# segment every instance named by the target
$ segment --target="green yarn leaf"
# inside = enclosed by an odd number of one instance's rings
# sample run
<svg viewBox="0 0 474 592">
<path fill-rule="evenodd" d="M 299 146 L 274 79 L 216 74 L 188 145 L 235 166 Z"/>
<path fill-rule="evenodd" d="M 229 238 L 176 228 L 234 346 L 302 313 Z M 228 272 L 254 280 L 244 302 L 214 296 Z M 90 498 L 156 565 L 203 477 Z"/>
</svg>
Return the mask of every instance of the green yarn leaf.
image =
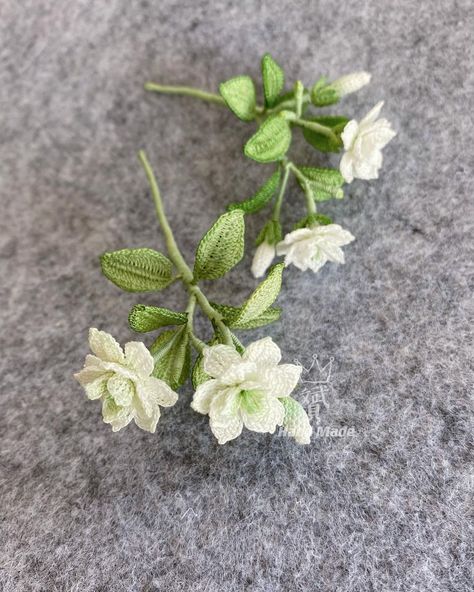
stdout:
<svg viewBox="0 0 474 592">
<path fill-rule="evenodd" d="M 161 333 L 149 349 L 155 361 L 153 376 L 164 380 L 174 390 L 183 385 L 189 375 L 191 364 L 191 348 L 187 331 L 187 327 L 183 326 L 178 329 L 167 330 Z"/>
<path fill-rule="evenodd" d="M 281 175 L 281 171 L 279 167 L 273 174 L 257 191 L 251 198 L 243 201 L 230 204 L 227 209 L 231 211 L 235 209 L 241 209 L 246 213 L 256 213 L 266 205 L 273 197 L 280 183 Z"/>
<path fill-rule="evenodd" d="M 216 279 L 223 276 L 231 269 L 242 259 L 244 252 L 244 236 L 245 232 L 244 213 L 241 209 L 237 209 L 221 215 L 201 240 L 197 249 L 194 267 L 194 277 L 196 280 L 201 279 Z"/>
<path fill-rule="evenodd" d="M 261 65 L 263 84 L 264 89 L 265 103 L 267 107 L 272 107 L 283 88 L 285 79 L 283 70 L 268 52 L 262 57 Z"/>
<path fill-rule="evenodd" d="M 332 128 L 337 135 L 337 141 L 329 137 L 314 131 L 307 128 L 303 128 L 303 135 L 306 141 L 315 148 L 322 152 L 339 152 L 343 144 L 339 136 L 350 119 L 343 116 L 321 116 L 317 117 L 308 118 L 308 121 L 315 122 Z"/>
<path fill-rule="evenodd" d="M 334 104 L 338 102 L 340 97 L 336 90 L 327 84 L 327 80 L 326 77 L 321 77 L 313 86 L 310 92 L 311 101 L 315 106 L 320 107 L 328 106 Z"/>
<path fill-rule="evenodd" d="M 211 303 L 213 307 L 221 313 L 224 321 L 230 328 L 243 330 L 257 328 L 274 322 L 280 318 L 282 310 L 277 307 L 270 307 L 258 316 L 256 318 L 246 321 L 239 321 L 238 318 L 242 311 L 242 307 L 233 307 L 233 306 Z"/>
<path fill-rule="evenodd" d="M 245 121 L 249 121 L 253 120 L 255 116 L 256 100 L 256 93 L 254 84 L 252 80 L 249 76 L 238 76 L 225 82 L 221 83 L 219 87 L 220 93 L 228 106 L 238 118 Z"/>
<path fill-rule="evenodd" d="M 199 354 L 193 366 L 191 378 L 194 389 L 197 389 L 199 385 L 211 379 L 212 377 L 204 371 L 203 362 L 204 362 L 203 355 Z"/>
<path fill-rule="evenodd" d="M 314 213 L 305 217 L 294 224 L 293 228 L 294 230 L 302 228 L 310 227 L 314 224 L 325 225 L 332 224 L 332 219 L 326 215 Z"/>
<path fill-rule="evenodd" d="M 262 163 L 277 161 L 284 157 L 291 143 L 291 132 L 290 125 L 282 115 L 279 114 L 268 117 L 257 131 L 247 142 L 244 148 L 244 152 L 247 157 Z"/>
<path fill-rule="evenodd" d="M 166 308 L 136 304 L 131 310 L 128 318 L 130 327 L 137 332 L 143 333 L 155 330 L 167 325 L 181 325 L 187 323 L 187 314 L 175 312 Z"/>
<path fill-rule="evenodd" d="M 271 306 L 276 299 L 281 289 L 282 275 L 284 267 L 284 263 L 279 263 L 272 267 L 265 278 L 251 295 L 241 308 L 239 313 L 232 321 L 233 327 L 241 326 L 246 324 L 251 321 L 254 321 Z"/>
<path fill-rule="evenodd" d="M 172 280 L 172 262 L 162 254 L 149 248 L 138 248 L 136 249 L 125 249 L 104 253 L 100 258 L 102 272 L 109 280 L 122 289 L 129 292 L 137 292 L 158 291 L 168 286 Z"/>
<path fill-rule="evenodd" d="M 298 182 L 304 191 L 309 191 L 315 201 L 324 201 L 333 198 L 340 199 L 344 197 L 344 193 L 342 187 L 344 179 L 338 169 L 306 167 L 297 167 L 299 172 L 304 176 L 304 180 L 297 176 Z"/>
</svg>

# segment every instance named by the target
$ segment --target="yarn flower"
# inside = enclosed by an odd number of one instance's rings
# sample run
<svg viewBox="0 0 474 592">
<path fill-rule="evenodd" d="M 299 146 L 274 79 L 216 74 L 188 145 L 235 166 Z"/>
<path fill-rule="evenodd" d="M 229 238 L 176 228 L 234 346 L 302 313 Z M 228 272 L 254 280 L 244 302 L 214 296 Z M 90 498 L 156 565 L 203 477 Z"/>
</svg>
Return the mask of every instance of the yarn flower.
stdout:
<svg viewBox="0 0 474 592">
<path fill-rule="evenodd" d="M 154 360 L 146 346 L 140 342 L 130 342 L 126 344 L 124 350 L 110 334 L 91 327 L 89 334 L 89 345 L 94 355 L 87 355 L 84 368 L 74 376 L 84 388 L 87 396 L 90 400 L 100 399 L 102 403 L 103 422 L 110 424 L 114 433 L 127 425 L 133 420 L 139 428 L 154 433 L 160 416 L 160 406 L 171 406 L 176 403 L 178 396 L 164 381 L 151 376 L 154 366 Z"/>
<path fill-rule="evenodd" d="M 257 248 L 254 255 L 251 270 L 252 275 L 256 278 L 263 277 L 268 269 L 272 263 L 275 256 L 276 252 L 275 244 L 271 244 L 264 240 Z"/>
<path fill-rule="evenodd" d="M 352 120 L 347 123 L 341 135 L 342 140 L 346 151 L 340 162 L 340 171 L 346 182 L 350 183 L 355 178 L 367 180 L 378 178 L 378 172 L 383 162 L 382 150 L 396 134 L 387 119 L 377 119 L 384 104 L 382 100 L 359 122 Z"/>
<path fill-rule="evenodd" d="M 327 261 L 332 261 L 338 263 L 344 263 L 344 253 L 340 247 L 350 243 L 354 240 L 354 236 L 348 231 L 336 224 L 320 225 L 316 224 L 308 228 L 301 228 L 287 234 L 281 242 L 277 244 L 277 255 L 285 255 L 285 266 L 292 264 L 302 271 L 309 269 L 316 273 Z"/>
<path fill-rule="evenodd" d="M 251 431 L 274 433 L 277 426 L 282 426 L 299 442 L 308 444 L 312 430 L 305 412 L 299 404 L 293 405 L 289 396 L 294 389 L 300 377 L 302 367 L 291 364 L 279 364 L 281 357 L 280 349 L 269 336 L 250 344 L 241 356 L 232 346 L 219 344 L 206 348 L 203 353 L 204 363 L 204 370 L 211 378 L 199 386 L 195 392 L 191 406 L 197 412 L 209 415 L 211 429 L 221 445 L 241 435 L 244 426 Z M 298 406 L 298 421 L 295 421 L 295 410 Z M 289 413 L 285 412 L 288 406 Z"/>
</svg>

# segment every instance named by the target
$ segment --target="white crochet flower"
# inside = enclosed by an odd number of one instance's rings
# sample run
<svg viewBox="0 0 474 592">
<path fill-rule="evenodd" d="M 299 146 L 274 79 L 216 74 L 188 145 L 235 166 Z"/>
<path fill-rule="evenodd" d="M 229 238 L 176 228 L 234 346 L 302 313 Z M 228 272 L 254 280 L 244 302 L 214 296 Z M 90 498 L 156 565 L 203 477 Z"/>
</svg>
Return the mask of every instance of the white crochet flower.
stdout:
<svg viewBox="0 0 474 592">
<path fill-rule="evenodd" d="M 282 425 L 285 419 L 285 406 L 279 399 L 288 397 L 295 387 L 300 377 L 302 367 L 291 364 L 279 364 L 281 357 L 280 349 L 269 336 L 250 344 L 241 356 L 232 346 L 219 344 L 204 349 L 204 369 L 212 378 L 199 386 L 195 392 L 191 406 L 197 412 L 209 415 L 211 429 L 221 445 L 239 436 L 244 426 L 251 431 L 274 433 L 277 426 Z M 300 430 L 292 434 L 303 442 L 309 441 L 311 427 L 300 422 L 299 426 Z"/>
<path fill-rule="evenodd" d="M 359 90 L 370 82 L 371 78 L 371 74 L 365 71 L 359 71 L 341 77 L 331 83 L 330 87 L 337 91 L 339 98 Z"/>
<path fill-rule="evenodd" d="M 314 225 L 308 228 L 298 229 L 286 235 L 283 240 L 277 244 L 277 255 L 285 255 L 285 266 L 292 264 L 302 271 L 309 269 L 316 273 L 327 261 L 332 261 L 338 263 L 344 263 L 344 253 L 340 247 L 353 241 L 354 237 L 350 232 L 344 229 L 340 225 L 334 224 L 326 225 Z"/>
<path fill-rule="evenodd" d="M 347 123 L 341 135 L 342 140 L 346 151 L 340 162 L 340 171 L 346 182 L 350 183 L 355 178 L 368 180 L 378 178 L 378 172 L 382 165 L 383 156 L 381 150 L 396 134 L 387 119 L 377 119 L 384 104 L 381 100 L 359 123 L 354 119 Z"/>
<path fill-rule="evenodd" d="M 255 278 L 259 278 L 265 275 L 266 272 L 272 263 L 276 253 L 276 249 L 274 244 L 271 244 L 264 240 L 257 248 L 254 255 L 251 270 L 252 273 Z"/>
<path fill-rule="evenodd" d="M 74 376 L 84 388 L 89 399 L 100 399 L 102 404 L 103 421 L 112 425 L 112 431 L 118 431 L 133 420 L 141 429 L 154 433 L 160 416 L 160 406 L 171 406 L 176 403 L 178 396 L 164 381 L 151 376 L 154 366 L 154 360 L 146 346 L 140 342 L 130 342 L 125 345 L 124 351 L 114 338 L 108 333 L 91 328 L 89 332 L 89 345 L 94 355 L 87 355 L 84 368 Z"/>
</svg>

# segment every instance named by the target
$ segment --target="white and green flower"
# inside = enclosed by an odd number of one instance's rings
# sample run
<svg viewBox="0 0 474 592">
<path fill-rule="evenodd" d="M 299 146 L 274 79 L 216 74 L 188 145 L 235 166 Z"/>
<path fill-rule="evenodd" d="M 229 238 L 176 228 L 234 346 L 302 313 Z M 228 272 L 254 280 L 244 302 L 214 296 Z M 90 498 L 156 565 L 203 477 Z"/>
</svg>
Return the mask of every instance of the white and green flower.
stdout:
<svg viewBox="0 0 474 592">
<path fill-rule="evenodd" d="M 309 269 L 316 272 L 328 261 L 344 264 L 344 253 L 340 247 L 350 243 L 354 240 L 354 236 L 348 231 L 336 224 L 321 225 L 316 224 L 308 228 L 301 228 L 287 234 L 281 242 L 277 246 L 277 255 L 285 255 L 285 266 L 292 264 L 302 271 Z"/>
<path fill-rule="evenodd" d="M 294 418 L 293 405 L 290 415 L 286 412 L 290 394 L 294 389 L 300 377 L 302 367 L 291 364 L 279 364 L 281 357 L 280 349 L 269 336 L 250 344 L 241 356 L 233 347 L 220 344 L 206 348 L 203 353 L 204 370 L 211 378 L 199 386 L 195 392 L 191 406 L 197 412 L 209 415 L 211 429 L 221 445 L 241 435 L 244 426 L 251 431 L 274 433 L 278 425 L 282 426 L 301 443 L 308 443 L 312 430 L 304 410 L 301 408 L 306 419 L 293 420 L 286 426 L 286 416 Z"/>
<path fill-rule="evenodd" d="M 341 135 L 345 151 L 340 163 L 340 171 L 346 182 L 350 183 L 355 178 L 369 180 L 378 178 L 378 172 L 383 162 L 382 150 L 391 139 L 396 136 L 396 132 L 392 129 L 390 122 L 386 119 L 377 119 L 384 104 L 382 100 L 359 122 L 352 120 L 347 123 Z"/>
<path fill-rule="evenodd" d="M 91 328 L 89 332 L 89 345 L 94 355 L 87 355 L 84 368 L 74 376 L 84 388 L 88 398 L 92 400 L 101 399 L 103 420 L 112 426 L 112 431 L 118 431 L 134 420 L 137 426 L 144 430 L 154 433 L 160 416 L 160 406 L 171 406 L 176 403 L 178 396 L 164 381 L 151 376 L 154 366 L 154 360 L 146 346 L 140 342 L 128 342 L 123 350 L 117 341 L 108 333 Z"/>
</svg>

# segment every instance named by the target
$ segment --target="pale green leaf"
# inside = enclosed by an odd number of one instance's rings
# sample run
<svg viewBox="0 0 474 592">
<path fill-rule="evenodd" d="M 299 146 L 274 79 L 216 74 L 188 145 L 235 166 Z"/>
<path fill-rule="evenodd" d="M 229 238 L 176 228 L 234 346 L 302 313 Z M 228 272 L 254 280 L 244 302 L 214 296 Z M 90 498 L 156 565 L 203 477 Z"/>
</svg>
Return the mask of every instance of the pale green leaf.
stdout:
<svg viewBox="0 0 474 592">
<path fill-rule="evenodd" d="M 244 213 L 240 208 L 221 215 L 218 219 L 201 240 L 197 249 L 194 267 L 194 275 L 195 279 L 215 279 L 221 277 L 231 269 L 242 259 L 244 252 L 244 236 L 245 230 Z"/>
<path fill-rule="evenodd" d="M 100 261 L 103 274 L 116 285 L 126 291 L 133 292 L 144 292 L 161 290 L 170 284 L 172 280 L 172 262 L 162 254 L 149 248 L 138 248 L 136 249 L 124 249 L 112 252 L 106 252 L 101 256 Z"/>
<path fill-rule="evenodd" d="M 265 101 L 267 107 L 272 107 L 283 88 L 284 84 L 284 74 L 283 70 L 279 65 L 272 57 L 269 53 L 268 53 L 263 56 L 261 64 Z"/>
<path fill-rule="evenodd" d="M 262 163 L 277 161 L 284 157 L 290 145 L 292 136 L 290 126 L 283 116 L 278 114 L 267 118 L 257 131 L 247 142 L 244 148 L 244 152 L 246 156 Z"/>
<path fill-rule="evenodd" d="M 153 376 L 164 380 L 174 390 L 180 387 L 186 380 L 189 375 L 191 362 L 191 349 L 188 336 L 187 327 L 183 326 L 178 329 L 167 330 L 160 334 L 150 348 L 150 351 L 155 361 Z"/>
<path fill-rule="evenodd" d="M 281 177 L 281 171 L 279 167 L 273 174 L 257 191 L 254 196 L 244 201 L 230 204 L 227 209 L 231 211 L 235 209 L 241 209 L 246 213 L 256 213 L 266 205 L 273 197 L 279 185 Z"/>
<path fill-rule="evenodd" d="M 245 121 L 253 120 L 255 116 L 256 98 L 256 93 L 254 84 L 252 80 L 249 76 L 238 76 L 220 84 L 219 89 L 221 94 L 229 108 L 233 111 L 236 116 Z"/>
<path fill-rule="evenodd" d="M 273 266 L 270 270 L 267 276 L 260 284 L 248 299 L 242 307 L 240 312 L 237 317 L 233 319 L 233 325 L 239 324 L 241 325 L 247 323 L 256 319 L 273 304 L 280 291 L 281 287 L 284 264 L 280 263 Z"/>
<path fill-rule="evenodd" d="M 299 172 L 304 176 L 304 180 L 299 177 L 297 177 L 299 183 L 305 191 L 309 191 L 315 201 L 324 201 L 333 198 L 343 198 L 344 193 L 341 187 L 344 183 L 344 179 L 338 169 L 306 167 L 298 167 Z"/>
<path fill-rule="evenodd" d="M 187 314 L 173 311 L 166 308 L 137 304 L 131 310 L 128 318 L 130 327 L 135 331 L 143 333 L 155 330 L 164 326 L 173 325 L 181 325 L 187 323 Z"/>
</svg>

